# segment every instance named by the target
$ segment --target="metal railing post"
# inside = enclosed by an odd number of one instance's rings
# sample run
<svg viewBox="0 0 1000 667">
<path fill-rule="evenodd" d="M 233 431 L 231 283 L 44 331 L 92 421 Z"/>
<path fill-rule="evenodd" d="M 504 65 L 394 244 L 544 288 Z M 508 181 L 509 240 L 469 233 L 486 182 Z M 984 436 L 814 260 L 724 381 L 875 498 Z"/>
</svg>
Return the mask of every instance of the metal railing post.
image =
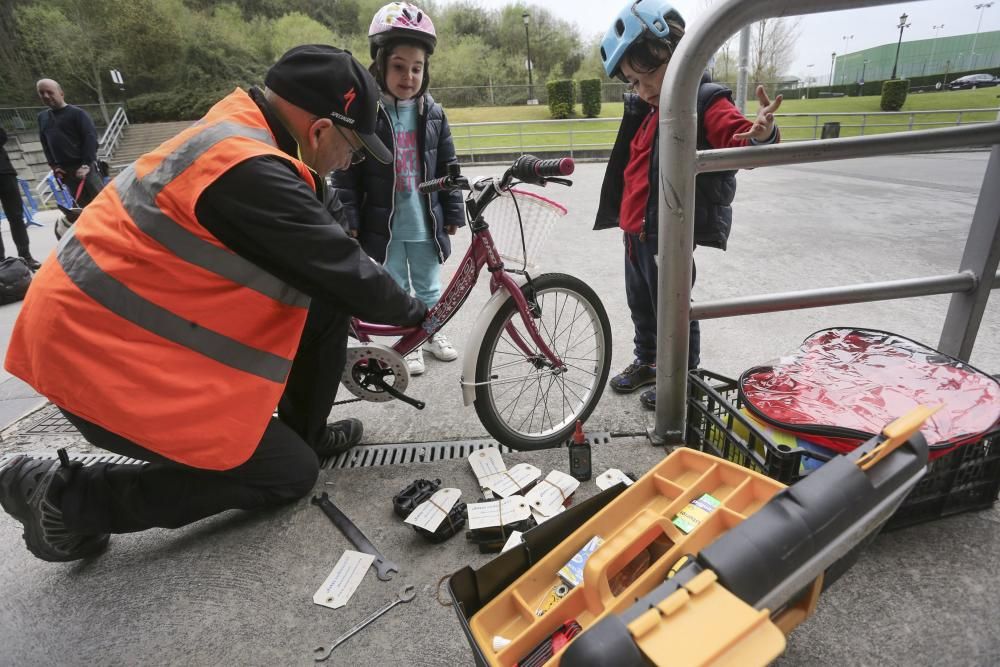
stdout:
<svg viewBox="0 0 1000 667">
<path fill-rule="evenodd" d="M 912 113 L 910 113 L 909 116 L 909 121 L 908 130 L 911 131 L 913 130 L 914 121 L 916 116 Z"/>
<path fill-rule="evenodd" d="M 970 270 L 977 278 L 976 287 L 971 291 L 952 295 L 937 349 L 968 362 L 994 282 L 1000 258 L 1000 143 L 992 149 L 959 270 Z"/>
<path fill-rule="evenodd" d="M 687 374 L 694 225 L 696 140 L 697 132 L 696 101 L 701 75 L 706 65 L 728 36 L 762 18 L 892 4 L 893 0 L 721 0 L 682 38 L 667 70 L 660 94 L 659 129 L 658 255 L 660 269 L 658 277 L 656 404 L 655 426 L 649 434 L 653 444 L 683 444 L 686 428 Z"/>
<path fill-rule="evenodd" d="M 869 114 L 866 113 L 862 114 L 862 121 L 860 131 L 860 136 L 864 136 L 865 135 L 865 131 L 867 120 L 868 115 Z"/>
</svg>

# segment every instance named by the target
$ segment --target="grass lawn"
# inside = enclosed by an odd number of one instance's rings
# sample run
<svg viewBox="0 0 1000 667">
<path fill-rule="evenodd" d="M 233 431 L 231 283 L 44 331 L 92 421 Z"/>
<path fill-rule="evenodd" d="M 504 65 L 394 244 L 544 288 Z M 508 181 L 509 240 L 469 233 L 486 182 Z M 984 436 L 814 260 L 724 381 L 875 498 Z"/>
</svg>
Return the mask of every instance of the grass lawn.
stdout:
<svg viewBox="0 0 1000 667">
<path fill-rule="evenodd" d="M 608 148 L 613 142 L 622 112 L 622 103 L 602 103 L 600 118 L 610 119 L 605 122 L 570 120 L 540 125 L 523 124 L 522 121 L 551 120 L 546 105 L 530 106 L 446 108 L 451 125 L 469 123 L 512 123 L 498 125 L 453 127 L 457 148 L 461 151 L 473 148 L 478 152 L 501 151 L 543 146 L 552 150 L 563 149 Z M 834 121 L 842 123 L 840 136 L 855 136 L 861 133 L 862 116 L 842 116 L 796 117 L 783 114 L 879 113 L 880 96 L 784 100 L 779 112 L 779 123 L 785 139 L 812 139 L 825 122 Z M 902 112 L 940 110 L 946 113 L 914 116 L 914 122 L 926 128 L 954 125 L 956 118 L 955 109 L 995 109 L 1000 107 L 1000 87 L 973 90 L 909 93 Z M 884 119 L 865 120 L 864 135 L 909 130 L 910 116 L 903 115 Z M 991 121 L 997 118 L 996 112 L 963 113 L 963 121 Z M 757 104 L 751 103 L 747 109 L 754 109 Z"/>
</svg>

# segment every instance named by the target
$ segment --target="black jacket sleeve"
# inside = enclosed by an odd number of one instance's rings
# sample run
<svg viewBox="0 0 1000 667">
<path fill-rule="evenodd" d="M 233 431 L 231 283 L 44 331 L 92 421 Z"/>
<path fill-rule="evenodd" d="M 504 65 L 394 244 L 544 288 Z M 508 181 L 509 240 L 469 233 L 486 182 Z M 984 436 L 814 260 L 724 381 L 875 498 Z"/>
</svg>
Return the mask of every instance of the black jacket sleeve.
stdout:
<svg viewBox="0 0 1000 667">
<path fill-rule="evenodd" d="M 442 117 L 440 134 L 438 144 L 436 173 L 439 178 L 447 175 L 448 164 L 457 162 L 457 158 L 453 140 L 447 118 L 442 109 Z M 441 191 L 438 195 L 444 215 L 443 225 L 465 226 L 465 212 L 461 190 Z"/>
<path fill-rule="evenodd" d="M 361 209 L 364 195 L 363 182 L 363 166 L 359 164 L 353 166 L 346 170 L 334 172 L 331 177 L 331 183 L 335 195 L 340 202 L 342 217 L 341 221 L 347 230 L 358 232 L 361 224 Z"/>
<path fill-rule="evenodd" d="M 290 163 L 277 157 L 255 157 L 232 168 L 204 191 L 196 206 L 196 214 L 200 223 L 231 250 L 311 297 L 324 300 L 366 321 L 399 325 L 416 325 L 426 316 L 426 306 L 403 291 L 383 268 L 367 256 L 356 242 L 333 219 L 321 200 L 293 170 Z"/>
</svg>

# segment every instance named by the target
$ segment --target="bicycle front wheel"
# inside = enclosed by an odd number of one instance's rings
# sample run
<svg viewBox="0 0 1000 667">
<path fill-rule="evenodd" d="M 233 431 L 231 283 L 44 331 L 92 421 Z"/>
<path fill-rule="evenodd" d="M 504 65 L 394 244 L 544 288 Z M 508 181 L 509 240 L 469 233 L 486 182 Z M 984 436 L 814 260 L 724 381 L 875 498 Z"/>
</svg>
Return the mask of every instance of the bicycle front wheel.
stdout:
<svg viewBox="0 0 1000 667">
<path fill-rule="evenodd" d="M 611 329 L 607 313 L 596 293 L 581 280 L 565 274 L 545 274 L 532 280 L 539 311 L 534 323 L 547 346 L 563 363 L 563 368 L 555 368 L 537 348 L 522 319 L 513 298 L 508 298 L 487 327 L 476 364 L 475 410 L 487 431 L 502 444 L 518 450 L 534 450 L 559 446 L 571 437 L 577 420 L 587 420 L 600 399 L 609 374 L 611 358 Z"/>
</svg>

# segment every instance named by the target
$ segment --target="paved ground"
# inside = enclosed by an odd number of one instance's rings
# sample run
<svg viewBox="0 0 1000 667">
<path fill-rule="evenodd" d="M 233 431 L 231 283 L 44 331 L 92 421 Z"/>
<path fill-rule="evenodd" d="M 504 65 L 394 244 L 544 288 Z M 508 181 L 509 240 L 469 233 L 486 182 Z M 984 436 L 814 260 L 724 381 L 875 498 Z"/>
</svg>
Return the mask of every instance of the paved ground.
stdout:
<svg viewBox="0 0 1000 667">
<path fill-rule="evenodd" d="M 433 600 L 439 578 L 466 564 L 478 566 L 488 561 L 459 536 L 441 546 L 426 545 L 392 517 L 388 499 L 414 477 L 440 478 L 473 496 L 474 480 L 465 461 L 328 471 L 320 483 L 388 555 L 404 565 L 400 579 L 387 584 L 368 577 L 347 607 L 334 611 L 315 606 L 309 599 L 348 544 L 308 502 L 256 517 L 233 512 L 180 530 L 116 536 L 107 555 L 92 562 L 53 566 L 31 559 L 21 544 L 16 523 L 0 517 L 0 665 L 68 664 L 309 664 L 311 647 L 340 634 L 407 582 L 418 586 L 419 596 L 337 650 L 333 665 L 470 664 L 470 654 L 452 611 Z M 955 153 L 743 171 L 730 251 L 698 250 L 699 282 L 693 295 L 698 300 L 953 272 L 957 267 L 987 158 L 986 153 Z M 996 576 L 1000 543 L 1000 510 L 995 509 L 883 535 L 858 565 L 823 598 L 818 614 L 792 635 L 782 665 L 1000 665 L 1000 638 L 993 622 L 1000 600 Z M 709 321 L 703 324 L 703 366 L 729 375 L 779 356 L 817 329 L 841 324 L 887 329 L 933 345 L 937 342 L 949 298 L 929 298 Z M 580 275 L 597 289 L 614 323 L 614 368 L 626 365 L 631 357 L 630 325 L 622 287 L 622 253 L 618 233 L 589 231 L 604 164 L 580 164 L 573 189 L 550 188 L 549 195 L 567 203 L 571 211 L 550 240 L 544 269 Z M 423 413 L 401 404 L 341 406 L 333 415 L 360 415 L 366 422 L 368 443 L 468 440 L 486 436 L 472 409 L 461 406 L 458 365 L 428 361 L 428 374 L 412 382 L 413 394 L 430 402 Z M 595 467 L 645 471 L 663 454 L 639 438 L 653 416 L 638 406 L 636 397 L 605 395 L 587 428 L 618 435 L 595 449 Z M 1000 303 L 995 298 L 986 314 L 972 361 L 985 370 L 1000 371 Z M 49 450 L 66 442 L 85 452 L 76 438 L 24 435 L 30 417 L 4 431 L 0 452 Z M 25 386 L 0 374 L 0 425 L 9 423 L 40 402 Z M 482 286 L 447 329 L 460 350 L 484 298 Z M 544 469 L 567 469 L 563 451 L 507 456 L 508 461 L 529 460 Z M 49 227 L 30 231 L 36 257 L 55 243 Z M 18 305 L 0 306 L 0 341 L 5 345 Z M 581 497 L 596 491 L 590 482 L 580 490 Z M 464 251 L 466 238 L 460 235 L 456 255 Z M 474 168 L 472 174 L 493 173 L 492 168 Z"/>
</svg>

